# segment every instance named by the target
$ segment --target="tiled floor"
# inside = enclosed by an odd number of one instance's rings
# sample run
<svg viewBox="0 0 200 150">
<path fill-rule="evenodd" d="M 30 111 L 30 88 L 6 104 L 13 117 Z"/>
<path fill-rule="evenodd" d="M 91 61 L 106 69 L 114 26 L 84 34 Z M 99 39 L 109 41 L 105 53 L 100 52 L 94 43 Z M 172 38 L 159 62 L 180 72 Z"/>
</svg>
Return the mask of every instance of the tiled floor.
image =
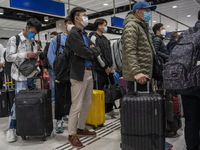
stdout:
<svg viewBox="0 0 200 150">
<path fill-rule="evenodd" d="M 65 130 L 63 134 L 56 134 L 54 131 L 52 134 L 45 142 L 41 141 L 41 138 L 32 137 L 24 141 L 19 136 L 17 142 L 13 143 L 7 143 L 5 138 L 7 125 L 8 118 L 0 118 L 0 150 L 76 150 L 70 146 L 67 141 L 67 124 L 64 124 Z M 120 150 L 120 141 L 121 143 L 120 134 L 120 123 L 118 118 L 116 119 L 106 120 L 105 127 L 101 128 L 102 129 L 97 130 L 97 137 L 89 138 L 84 138 L 83 136 L 82 140 L 85 146 L 82 150 Z M 174 145 L 174 146 L 173 150 L 186 150 L 185 145 L 183 134 L 183 129 L 180 129 L 178 133 L 179 135 L 181 135 L 176 138 L 166 139 L 166 140 Z"/>
</svg>

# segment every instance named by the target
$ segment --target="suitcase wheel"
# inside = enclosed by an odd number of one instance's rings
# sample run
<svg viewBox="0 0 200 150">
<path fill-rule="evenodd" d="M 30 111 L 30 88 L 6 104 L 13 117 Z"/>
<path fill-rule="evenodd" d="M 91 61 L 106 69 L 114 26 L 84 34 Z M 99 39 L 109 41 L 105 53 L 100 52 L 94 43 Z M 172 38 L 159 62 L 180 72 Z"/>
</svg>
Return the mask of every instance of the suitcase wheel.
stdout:
<svg viewBox="0 0 200 150">
<path fill-rule="evenodd" d="M 26 136 L 21 136 L 22 140 L 26 140 L 27 139 Z"/>
<path fill-rule="evenodd" d="M 46 136 L 43 136 L 42 139 L 42 141 L 46 141 Z"/>
</svg>

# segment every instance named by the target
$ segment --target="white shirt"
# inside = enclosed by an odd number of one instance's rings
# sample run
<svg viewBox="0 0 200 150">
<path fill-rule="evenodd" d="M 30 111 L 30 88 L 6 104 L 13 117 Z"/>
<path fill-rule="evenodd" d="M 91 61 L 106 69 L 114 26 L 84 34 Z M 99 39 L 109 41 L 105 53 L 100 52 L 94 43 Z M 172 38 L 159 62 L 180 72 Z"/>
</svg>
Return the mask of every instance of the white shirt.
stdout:
<svg viewBox="0 0 200 150">
<path fill-rule="evenodd" d="M 6 60 L 9 62 L 13 62 L 11 69 L 11 76 L 14 80 L 19 81 L 25 81 L 28 79 L 22 74 L 21 73 L 16 66 L 16 65 L 19 66 L 27 59 L 27 52 L 30 51 L 31 51 L 31 45 L 33 42 L 33 52 L 37 52 L 37 45 L 33 39 L 29 39 L 24 36 L 22 32 L 18 35 L 20 36 L 20 40 L 18 48 L 16 54 L 16 37 L 14 36 L 10 38 L 7 44 L 6 55 Z"/>
</svg>

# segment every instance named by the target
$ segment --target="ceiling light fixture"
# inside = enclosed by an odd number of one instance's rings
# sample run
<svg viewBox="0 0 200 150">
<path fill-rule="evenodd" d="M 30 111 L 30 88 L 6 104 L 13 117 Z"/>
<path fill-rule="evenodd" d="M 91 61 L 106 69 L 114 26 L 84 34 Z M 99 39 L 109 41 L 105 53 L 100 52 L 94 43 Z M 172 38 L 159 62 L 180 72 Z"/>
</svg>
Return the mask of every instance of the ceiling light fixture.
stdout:
<svg viewBox="0 0 200 150">
<path fill-rule="evenodd" d="M 156 23 L 156 20 L 152 21 L 155 23 Z"/>
<path fill-rule="evenodd" d="M 177 6 L 172 6 L 172 8 L 177 8 Z"/>
<path fill-rule="evenodd" d="M 0 11 L 0 15 L 3 15 L 4 13 L 4 9 L 1 8 Z"/>
<path fill-rule="evenodd" d="M 170 26 L 167 26 L 168 29 Z"/>
<path fill-rule="evenodd" d="M 108 6 L 108 3 L 105 3 L 102 5 L 107 6 Z"/>
<path fill-rule="evenodd" d="M 191 15 L 187 15 L 188 18 L 192 16 Z"/>
<path fill-rule="evenodd" d="M 49 17 L 47 16 L 45 16 L 44 19 L 45 22 L 48 22 L 49 21 Z"/>
</svg>

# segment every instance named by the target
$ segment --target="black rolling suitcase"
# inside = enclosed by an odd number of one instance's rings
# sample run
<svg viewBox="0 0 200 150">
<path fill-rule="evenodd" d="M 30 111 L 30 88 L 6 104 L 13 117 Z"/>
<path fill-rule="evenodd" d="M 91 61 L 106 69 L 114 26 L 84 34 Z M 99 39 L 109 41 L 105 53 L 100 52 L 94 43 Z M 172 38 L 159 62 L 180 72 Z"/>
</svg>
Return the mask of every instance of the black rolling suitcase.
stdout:
<svg viewBox="0 0 200 150">
<path fill-rule="evenodd" d="M 9 113 L 8 110 L 8 102 L 7 91 L 4 89 L 0 89 L 0 117 L 7 117 Z"/>
<path fill-rule="evenodd" d="M 4 75 L 4 86 L 5 88 L 4 89 L 0 89 L 0 117 L 7 117 L 9 114 L 9 110 L 8 112 L 9 108 L 8 110 L 9 104 L 9 100 L 7 88 L 6 79 L 5 73 Z"/>
<path fill-rule="evenodd" d="M 14 102 L 15 97 L 15 93 L 14 82 L 12 78 L 11 77 L 11 76 L 4 74 L 5 85 L 7 93 L 7 95 L 8 101 L 7 99 L 8 104 L 8 108 L 9 112 L 10 112 Z"/>
<path fill-rule="evenodd" d="M 122 150 L 164 150 L 165 148 L 165 127 L 164 106 L 164 102 L 162 98 L 159 94 L 155 93 L 149 92 L 149 84 L 151 83 L 148 83 L 148 92 L 137 92 L 137 86 L 135 82 L 134 89 L 135 87 L 135 92 L 129 93 L 125 95 L 122 101 L 121 110 L 121 139 L 122 141 L 121 146 Z"/>
<path fill-rule="evenodd" d="M 17 130 L 17 135 L 22 137 L 23 140 L 25 140 L 27 135 L 28 136 L 35 136 L 42 137 L 42 140 L 45 141 L 47 136 L 50 136 L 53 129 L 52 114 L 52 107 L 50 95 L 50 90 L 41 89 L 39 90 L 30 90 L 32 91 L 27 90 L 23 90 L 19 92 L 16 96 L 16 105 L 17 127 L 16 132 Z"/>
</svg>

